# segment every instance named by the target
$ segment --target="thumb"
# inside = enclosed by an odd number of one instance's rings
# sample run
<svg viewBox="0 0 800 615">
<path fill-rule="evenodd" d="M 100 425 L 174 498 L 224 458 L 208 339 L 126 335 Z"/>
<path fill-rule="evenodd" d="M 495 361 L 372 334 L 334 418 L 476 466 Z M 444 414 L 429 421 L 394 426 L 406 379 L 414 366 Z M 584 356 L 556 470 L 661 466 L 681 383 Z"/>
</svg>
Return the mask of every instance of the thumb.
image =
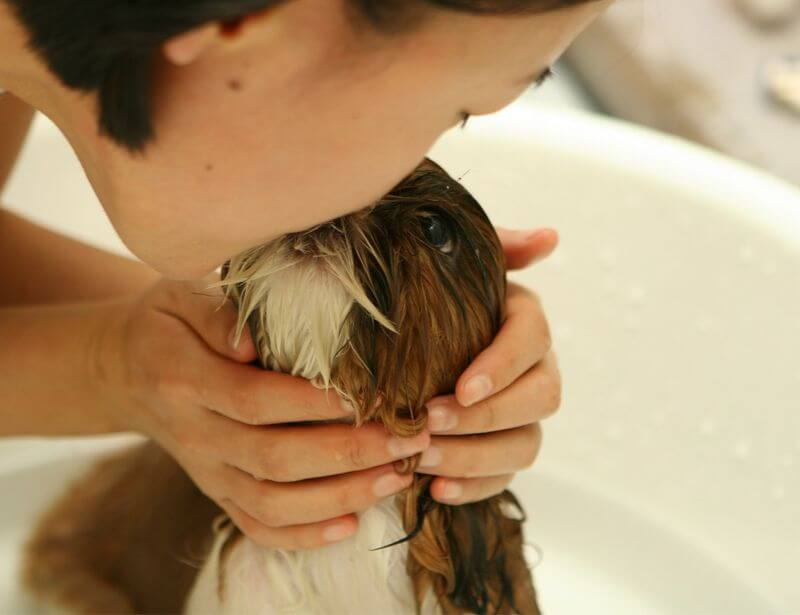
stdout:
<svg viewBox="0 0 800 615">
<path fill-rule="evenodd" d="M 508 269 L 521 269 L 543 260 L 552 254 L 558 245 L 559 241 L 558 233 L 554 229 L 548 228 L 527 231 L 515 230 L 497 227 L 496 231 L 503 247 L 507 263 Z"/>
<path fill-rule="evenodd" d="M 179 318 L 186 324 L 216 353 L 239 362 L 251 362 L 258 357 L 248 329 L 246 326 L 237 340 L 235 337 L 238 314 L 232 302 L 226 299 L 221 289 L 212 285 L 218 280 L 209 278 L 194 282 L 183 282 L 165 281 L 156 301 L 157 308 L 175 317 Z"/>
</svg>

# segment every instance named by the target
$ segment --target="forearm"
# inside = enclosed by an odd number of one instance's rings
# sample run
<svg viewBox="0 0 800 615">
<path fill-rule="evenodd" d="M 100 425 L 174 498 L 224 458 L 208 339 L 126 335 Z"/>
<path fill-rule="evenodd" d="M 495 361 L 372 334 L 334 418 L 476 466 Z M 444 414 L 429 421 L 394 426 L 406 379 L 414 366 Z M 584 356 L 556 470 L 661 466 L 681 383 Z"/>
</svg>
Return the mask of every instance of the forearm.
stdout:
<svg viewBox="0 0 800 615">
<path fill-rule="evenodd" d="M 0 436 L 23 435 L 83 435 L 109 433 L 121 430 L 115 422 L 112 405 L 103 389 L 103 365 L 99 352 L 107 326 L 118 308 L 114 303 L 29 307 L 0 307 Z"/>
<path fill-rule="evenodd" d="M 158 275 L 141 263 L 97 249 L 36 225 L 0 208 L 0 305 L 45 304 L 99 300 L 139 292 L 154 282 Z"/>
</svg>

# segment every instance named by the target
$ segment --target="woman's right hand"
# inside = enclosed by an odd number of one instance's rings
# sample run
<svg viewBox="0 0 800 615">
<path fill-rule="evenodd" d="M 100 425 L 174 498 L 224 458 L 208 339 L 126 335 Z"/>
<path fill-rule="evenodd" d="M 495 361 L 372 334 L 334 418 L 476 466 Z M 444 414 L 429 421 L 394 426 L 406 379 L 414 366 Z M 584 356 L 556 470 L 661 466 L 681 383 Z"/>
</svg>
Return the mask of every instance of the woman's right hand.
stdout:
<svg viewBox="0 0 800 615">
<path fill-rule="evenodd" d="M 346 538 L 357 530 L 357 512 L 408 486 L 413 476 L 396 474 L 392 462 L 422 452 L 431 441 L 428 432 L 403 440 L 391 437 L 380 424 L 370 424 L 357 428 L 347 424 L 288 425 L 300 421 L 316 421 L 346 417 L 350 413 L 334 390 L 320 391 L 304 379 L 261 369 L 250 364 L 257 354 L 246 330 L 237 346 L 231 343 L 237 312 L 218 290 L 209 290 L 207 282 L 192 283 L 161 280 L 141 296 L 114 312 L 105 326 L 95 355 L 103 387 L 121 429 L 140 431 L 154 439 L 177 460 L 201 490 L 223 508 L 246 535 L 267 548 L 307 549 Z"/>
</svg>

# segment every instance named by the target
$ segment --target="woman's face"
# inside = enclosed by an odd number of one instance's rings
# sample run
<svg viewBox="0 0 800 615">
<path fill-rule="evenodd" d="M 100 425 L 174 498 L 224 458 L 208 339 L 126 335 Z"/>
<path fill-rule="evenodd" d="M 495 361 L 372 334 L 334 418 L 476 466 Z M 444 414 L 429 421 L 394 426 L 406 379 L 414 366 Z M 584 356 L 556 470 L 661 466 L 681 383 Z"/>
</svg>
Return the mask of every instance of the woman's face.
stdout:
<svg viewBox="0 0 800 615">
<path fill-rule="evenodd" d="M 247 19 L 234 34 L 218 34 L 191 63 L 178 65 L 166 59 L 159 65 L 155 110 L 156 140 L 140 155 L 134 155 L 97 135 L 94 104 L 65 90 L 51 114 L 71 141 L 114 226 L 127 246 L 140 258 L 168 277 L 195 278 L 210 272 L 235 253 L 286 232 L 299 230 L 363 207 L 376 200 L 413 169 L 441 133 L 461 120 L 464 113 L 476 115 L 497 111 L 518 97 L 564 50 L 577 35 L 611 0 L 601 1 L 540 15 L 490 17 L 438 11 L 407 33 L 387 35 L 348 22 L 342 0 L 296 0 Z"/>
</svg>

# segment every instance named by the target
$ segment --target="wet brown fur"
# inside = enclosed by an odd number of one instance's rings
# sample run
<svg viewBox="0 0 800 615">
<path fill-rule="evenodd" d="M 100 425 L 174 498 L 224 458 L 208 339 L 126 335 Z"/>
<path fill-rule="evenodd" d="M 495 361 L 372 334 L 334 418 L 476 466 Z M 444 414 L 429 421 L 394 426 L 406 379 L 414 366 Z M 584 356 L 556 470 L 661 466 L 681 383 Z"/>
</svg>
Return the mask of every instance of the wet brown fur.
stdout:
<svg viewBox="0 0 800 615">
<path fill-rule="evenodd" d="M 332 384 L 357 404 L 357 422 L 381 421 L 392 434 L 410 435 L 421 431 L 426 419 L 425 401 L 433 396 L 452 392 L 458 377 L 480 351 L 489 344 L 502 323 L 506 284 L 503 251 L 493 227 L 469 192 L 428 160 L 376 205 L 305 232 L 347 234 L 359 280 L 371 302 L 395 325 L 396 333 L 381 325 L 357 302 L 347 316 L 350 337 L 337 356 L 331 375 Z M 210 545 L 212 521 L 221 511 L 196 488 L 171 457 L 150 443 L 106 460 L 76 484 L 40 522 L 28 546 L 24 579 L 31 590 L 82 613 L 112 612 L 178 612 Z M 429 497 L 430 476 L 417 474 L 402 503 L 404 526 L 411 533 L 423 516 L 419 532 L 409 540 L 408 572 L 413 580 L 419 605 L 430 588 L 446 613 L 539 613 L 531 577 L 523 556 L 521 509 L 509 491 L 484 501 L 462 506 L 441 505 Z M 455 240 L 450 254 L 431 246 L 422 228 L 432 214 L 444 222 Z M 248 321 L 255 340 L 269 340 L 256 318 Z M 245 287 L 234 283 L 227 288 L 236 303 Z M 241 534 L 234 532 L 227 546 L 232 546 Z M 291 240 L 303 240 L 304 233 L 298 233 Z"/>
</svg>

